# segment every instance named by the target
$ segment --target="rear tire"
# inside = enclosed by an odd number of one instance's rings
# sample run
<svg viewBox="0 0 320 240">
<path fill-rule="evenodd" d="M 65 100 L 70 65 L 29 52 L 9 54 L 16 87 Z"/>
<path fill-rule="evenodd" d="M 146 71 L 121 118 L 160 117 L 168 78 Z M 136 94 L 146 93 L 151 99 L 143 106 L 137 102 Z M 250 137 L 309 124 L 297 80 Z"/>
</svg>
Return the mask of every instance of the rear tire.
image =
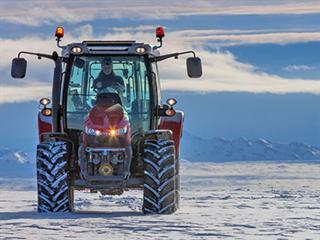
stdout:
<svg viewBox="0 0 320 240">
<path fill-rule="evenodd" d="M 57 142 L 43 142 L 37 146 L 37 175 L 38 197 L 38 212 L 67 212 L 72 211 L 73 201 L 73 189 L 69 186 L 68 181 L 68 143 L 61 141 Z"/>
<path fill-rule="evenodd" d="M 175 148 L 173 140 L 157 140 L 151 139 L 145 141 L 144 150 L 144 187 L 143 210 L 144 213 L 159 214 L 172 214 L 177 210 L 179 201 L 179 183 L 178 168 L 179 164 L 175 156 Z"/>
</svg>

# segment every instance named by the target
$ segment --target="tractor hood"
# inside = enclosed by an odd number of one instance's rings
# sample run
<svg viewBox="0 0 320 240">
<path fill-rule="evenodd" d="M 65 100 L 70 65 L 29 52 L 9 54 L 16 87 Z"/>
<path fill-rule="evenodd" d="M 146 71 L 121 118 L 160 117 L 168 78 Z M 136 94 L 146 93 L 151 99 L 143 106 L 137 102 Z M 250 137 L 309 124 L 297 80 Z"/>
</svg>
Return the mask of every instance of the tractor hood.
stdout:
<svg viewBox="0 0 320 240">
<path fill-rule="evenodd" d="M 110 129 L 118 129 L 123 127 L 128 124 L 128 121 L 125 116 L 124 111 L 121 105 L 119 104 L 115 104 L 111 105 L 111 104 L 102 103 L 94 106 L 91 110 L 87 116 L 85 120 L 85 126 L 91 128 L 98 130 L 102 130 L 102 131 Z"/>
<path fill-rule="evenodd" d="M 84 126 L 83 142 L 86 147 L 99 148 L 122 148 L 130 146 L 131 133 L 130 124 L 128 118 L 120 104 L 113 104 L 99 103 L 94 106 L 89 113 L 85 119 Z"/>
</svg>

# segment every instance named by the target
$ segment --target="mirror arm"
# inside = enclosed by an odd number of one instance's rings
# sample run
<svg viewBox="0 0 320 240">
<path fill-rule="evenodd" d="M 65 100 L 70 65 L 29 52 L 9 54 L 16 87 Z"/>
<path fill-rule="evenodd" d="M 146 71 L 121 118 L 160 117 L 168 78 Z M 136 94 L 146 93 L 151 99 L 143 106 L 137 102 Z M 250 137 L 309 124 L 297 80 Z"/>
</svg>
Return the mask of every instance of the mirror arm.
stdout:
<svg viewBox="0 0 320 240">
<path fill-rule="evenodd" d="M 186 52 L 173 53 L 160 56 L 156 56 L 150 59 L 151 62 L 157 62 L 165 60 L 169 58 L 175 57 L 176 58 L 180 55 L 182 55 L 192 53 L 195 58 L 196 56 L 196 55 L 194 51 L 184 51 Z"/>
<path fill-rule="evenodd" d="M 187 54 L 192 53 L 194 58 L 195 56 L 196 58 L 196 53 L 193 51 L 187 51 L 179 53 L 179 55 Z"/>
<path fill-rule="evenodd" d="M 50 59 L 55 61 L 57 58 L 58 57 L 56 52 L 55 51 L 52 55 L 40 53 L 29 52 L 25 51 L 20 51 L 18 54 L 18 58 L 20 58 L 21 54 L 23 54 L 34 55 L 38 57 L 38 59 L 45 58 Z"/>
</svg>

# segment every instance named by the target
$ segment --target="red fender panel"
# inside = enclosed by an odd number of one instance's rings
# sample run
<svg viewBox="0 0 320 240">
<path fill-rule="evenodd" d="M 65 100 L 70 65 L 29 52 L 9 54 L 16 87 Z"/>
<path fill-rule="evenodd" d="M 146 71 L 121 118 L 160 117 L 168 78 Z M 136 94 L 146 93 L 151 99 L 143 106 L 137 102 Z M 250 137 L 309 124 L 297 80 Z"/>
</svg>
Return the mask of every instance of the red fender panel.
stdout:
<svg viewBox="0 0 320 240">
<path fill-rule="evenodd" d="M 180 140 L 181 140 L 183 128 L 184 114 L 182 111 L 176 111 L 176 113 L 174 116 L 170 117 L 161 117 L 160 120 L 159 129 L 168 129 L 172 131 L 173 135 L 173 139 L 175 143 L 176 152 L 177 156 L 179 156 Z"/>
<path fill-rule="evenodd" d="M 42 112 L 39 112 L 38 115 L 38 128 L 39 142 L 40 140 L 40 135 L 43 133 L 48 132 L 52 132 L 52 117 L 50 116 L 45 116 L 40 113 Z"/>
</svg>

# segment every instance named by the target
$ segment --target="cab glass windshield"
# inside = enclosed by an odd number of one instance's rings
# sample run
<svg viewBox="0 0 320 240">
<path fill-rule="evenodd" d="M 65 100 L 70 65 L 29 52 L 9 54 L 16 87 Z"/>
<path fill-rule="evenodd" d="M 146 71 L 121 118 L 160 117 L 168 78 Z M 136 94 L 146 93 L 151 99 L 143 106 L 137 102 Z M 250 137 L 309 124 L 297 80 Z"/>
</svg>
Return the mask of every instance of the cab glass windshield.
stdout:
<svg viewBox="0 0 320 240">
<path fill-rule="evenodd" d="M 81 56 L 75 58 L 71 72 L 67 95 L 67 128 L 72 129 L 83 130 L 83 125 L 85 117 L 95 104 L 98 93 L 109 92 L 117 93 L 120 97 L 122 106 L 129 118 L 132 130 L 132 132 L 143 131 L 150 129 L 150 98 L 149 83 L 144 58 L 141 56 L 113 56 L 109 57 L 93 56 Z"/>
</svg>

